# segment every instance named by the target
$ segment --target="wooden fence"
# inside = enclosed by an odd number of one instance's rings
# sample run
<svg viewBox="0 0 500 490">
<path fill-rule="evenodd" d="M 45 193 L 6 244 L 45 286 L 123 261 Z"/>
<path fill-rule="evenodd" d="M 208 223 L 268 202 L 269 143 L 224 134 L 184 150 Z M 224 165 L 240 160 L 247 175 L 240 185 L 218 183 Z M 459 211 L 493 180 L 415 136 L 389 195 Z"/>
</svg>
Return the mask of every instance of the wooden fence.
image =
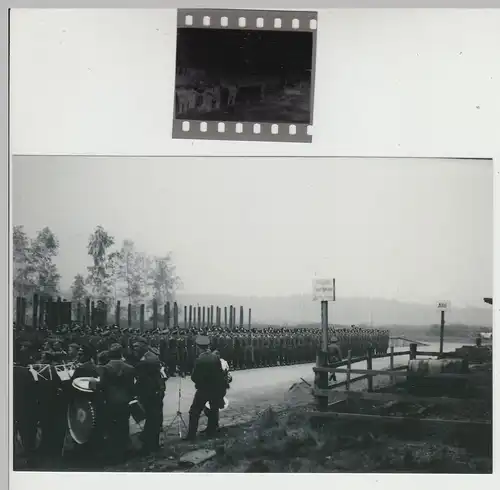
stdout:
<svg viewBox="0 0 500 490">
<path fill-rule="evenodd" d="M 44 297 L 34 294 L 30 305 L 31 315 L 28 314 L 28 300 L 23 297 L 16 297 L 16 325 L 38 329 L 44 327 L 52 330 L 61 325 L 68 325 L 74 322 L 95 327 L 110 324 L 110 312 L 106 304 L 86 298 L 84 304 L 72 302 L 59 298 Z M 167 302 L 161 306 L 153 299 L 151 320 L 147 322 L 155 329 L 162 327 L 166 329 L 179 327 L 200 329 L 211 326 L 228 328 L 238 327 L 245 327 L 251 328 L 251 311 L 249 307 L 247 318 L 245 322 L 243 305 L 239 307 L 239 318 L 237 318 L 237 307 L 232 305 L 221 307 L 212 305 L 208 306 L 192 305 L 180 307 L 177 302 Z M 135 305 L 129 304 L 125 307 L 121 302 L 117 300 L 111 322 L 118 326 L 134 327 L 137 322 L 134 318 L 134 313 L 139 312 L 139 321 L 138 328 L 144 331 L 146 323 L 146 304 Z M 26 324 L 28 316 L 30 317 L 30 325 Z"/>
<path fill-rule="evenodd" d="M 310 416 L 343 419 L 388 422 L 413 421 L 415 417 L 401 417 L 337 412 L 328 410 L 330 405 L 329 400 L 333 397 L 336 405 L 345 402 L 364 400 L 385 402 L 390 404 L 403 403 L 409 403 L 448 406 L 463 406 L 484 403 L 484 398 L 459 398 L 443 396 L 416 396 L 405 393 L 374 393 L 373 376 L 388 376 L 394 384 L 396 379 L 416 377 L 428 379 L 463 380 L 478 384 L 485 382 L 484 373 L 472 373 L 468 374 L 456 373 L 414 373 L 408 370 L 407 364 L 395 368 L 393 359 L 397 356 L 409 356 L 409 360 L 415 360 L 417 356 L 436 357 L 442 355 L 438 352 L 418 351 L 416 343 L 411 343 L 410 350 L 395 352 L 392 345 L 388 354 L 373 355 L 372 350 L 368 348 L 366 356 L 352 358 L 349 350 L 347 359 L 328 365 L 325 352 L 318 354 L 316 365 L 313 369 L 315 376 L 313 392 L 316 400 L 317 411 L 310 412 Z M 491 427 L 491 422 L 482 420 L 466 420 L 428 419 L 417 418 L 419 422 L 428 425 L 463 425 L 483 427 Z M 390 358 L 389 369 L 378 370 L 373 368 L 372 361 L 377 358 Z M 328 373 L 346 373 L 346 379 L 329 386 Z M 366 391 L 355 391 L 351 389 L 352 383 L 366 379 L 368 386 Z M 366 361 L 366 369 L 352 368 L 352 364 Z M 360 376 L 352 377 L 355 373 Z M 487 382 L 491 381 L 486 377 Z"/>
</svg>

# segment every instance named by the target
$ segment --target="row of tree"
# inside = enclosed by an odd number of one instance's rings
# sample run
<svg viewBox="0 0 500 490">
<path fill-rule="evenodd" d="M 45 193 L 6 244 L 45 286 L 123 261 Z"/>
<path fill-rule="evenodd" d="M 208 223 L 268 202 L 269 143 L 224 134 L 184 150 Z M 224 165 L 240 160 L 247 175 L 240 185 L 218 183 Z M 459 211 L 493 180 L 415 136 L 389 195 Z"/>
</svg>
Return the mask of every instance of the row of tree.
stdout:
<svg viewBox="0 0 500 490">
<path fill-rule="evenodd" d="M 101 226 L 97 226 L 88 239 L 87 251 L 92 261 L 85 274 L 80 273 L 75 276 L 71 289 L 71 301 L 75 304 L 84 302 L 87 297 L 95 301 L 102 301 L 110 307 L 114 306 L 118 300 L 126 300 L 134 306 L 144 303 L 150 307 L 154 298 L 159 305 L 175 299 L 175 293 L 181 284 L 173 263 L 171 253 L 158 257 L 138 251 L 132 240 L 124 240 L 119 249 L 115 245 L 115 239 Z M 42 296 L 61 296 L 60 285 L 61 276 L 54 261 L 59 252 L 59 242 L 55 234 L 47 227 L 39 231 L 34 238 L 29 238 L 22 225 L 13 227 L 13 283 L 14 295 L 29 298 L 36 293 Z"/>
</svg>

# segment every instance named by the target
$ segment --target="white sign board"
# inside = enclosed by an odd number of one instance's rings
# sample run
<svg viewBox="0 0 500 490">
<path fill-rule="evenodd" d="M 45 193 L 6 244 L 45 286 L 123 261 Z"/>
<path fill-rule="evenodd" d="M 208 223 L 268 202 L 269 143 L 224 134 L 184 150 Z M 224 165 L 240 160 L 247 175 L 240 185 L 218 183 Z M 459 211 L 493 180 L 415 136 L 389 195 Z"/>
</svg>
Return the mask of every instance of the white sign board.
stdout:
<svg viewBox="0 0 500 490">
<path fill-rule="evenodd" d="M 335 301 L 335 279 L 313 279 L 313 301 Z"/>
<path fill-rule="evenodd" d="M 437 304 L 437 309 L 443 311 L 444 311 L 448 310 L 450 306 L 450 302 L 448 301 L 438 301 Z"/>
</svg>

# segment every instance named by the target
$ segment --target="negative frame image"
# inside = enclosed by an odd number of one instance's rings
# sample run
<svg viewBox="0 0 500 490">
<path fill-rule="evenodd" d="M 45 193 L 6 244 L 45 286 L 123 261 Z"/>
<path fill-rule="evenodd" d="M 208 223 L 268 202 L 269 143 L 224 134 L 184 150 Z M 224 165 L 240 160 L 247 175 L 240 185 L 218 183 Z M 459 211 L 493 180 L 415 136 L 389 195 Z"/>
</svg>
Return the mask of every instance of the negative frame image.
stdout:
<svg viewBox="0 0 500 490">
<path fill-rule="evenodd" d="M 311 12 L 297 12 L 225 10 L 180 10 L 178 14 L 173 137 L 178 138 L 311 142 L 312 134 L 315 53 L 317 23 L 316 14 Z"/>
</svg>

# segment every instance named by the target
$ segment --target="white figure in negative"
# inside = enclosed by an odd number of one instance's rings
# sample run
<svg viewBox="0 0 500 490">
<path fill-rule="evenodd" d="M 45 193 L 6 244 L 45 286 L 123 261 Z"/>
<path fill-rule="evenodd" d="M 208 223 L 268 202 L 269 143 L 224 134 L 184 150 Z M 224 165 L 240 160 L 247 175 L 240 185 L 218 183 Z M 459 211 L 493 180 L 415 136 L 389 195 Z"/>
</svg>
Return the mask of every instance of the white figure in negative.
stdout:
<svg viewBox="0 0 500 490">
<path fill-rule="evenodd" d="M 225 89 L 228 90 L 228 94 L 227 105 L 230 106 L 234 106 L 235 104 L 237 95 L 239 90 L 238 86 L 234 83 L 227 80 L 221 80 L 220 85 L 220 87 Z"/>
<path fill-rule="evenodd" d="M 188 111 L 187 110 L 196 108 L 196 100 L 197 94 L 194 90 L 190 89 L 179 88 L 176 89 L 176 93 L 178 101 L 178 109 L 177 113 L 182 114 Z"/>
<path fill-rule="evenodd" d="M 215 87 L 213 88 L 209 88 L 204 91 L 203 96 L 203 101 L 201 107 L 200 105 L 200 110 L 208 112 L 214 109 L 220 109 L 220 87 Z"/>
<path fill-rule="evenodd" d="M 235 104 L 238 91 L 238 87 L 233 85 L 233 86 L 228 87 L 229 90 L 228 95 L 228 106 L 234 106 Z"/>
</svg>

